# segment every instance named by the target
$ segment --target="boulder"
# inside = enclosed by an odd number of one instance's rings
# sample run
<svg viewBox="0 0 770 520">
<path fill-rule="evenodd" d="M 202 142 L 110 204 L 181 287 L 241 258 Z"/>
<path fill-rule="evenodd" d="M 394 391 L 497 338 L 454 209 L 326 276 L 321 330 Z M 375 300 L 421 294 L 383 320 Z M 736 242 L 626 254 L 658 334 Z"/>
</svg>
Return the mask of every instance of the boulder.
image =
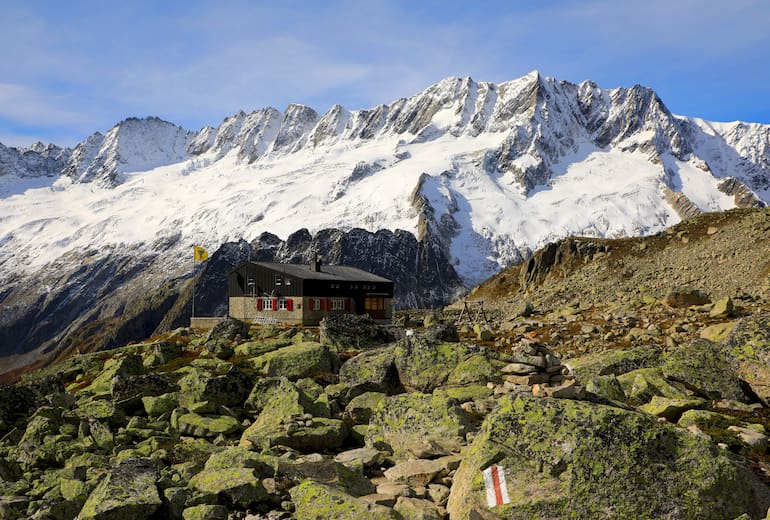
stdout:
<svg viewBox="0 0 770 520">
<path fill-rule="evenodd" d="M 400 514 L 404 520 L 443 520 L 444 515 L 439 513 L 438 508 L 435 503 L 429 500 L 405 497 L 402 496 L 397 499 L 394 510 Z"/>
<path fill-rule="evenodd" d="M 431 392 L 437 387 L 445 385 L 450 375 L 456 368 L 473 355 L 481 355 L 482 352 L 460 343 L 436 343 L 428 341 L 424 338 L 412 336 L 400 341 L 394 352 L 395 363 L 401 383 L 407 391 Z M 476 359 L 455 375 L 458 379 L 462 378 L 467 383 L 471 379 L 486 382 L 490 374 L 485 372 L 481 374 L 473 374 L 473 370 L 479 368 L 479 364 Z"/>
<path fill-rule="evenodd" d="M 339 366 L 339 359 L 323 344 L 312 342 L 305 342 L 280 348 L 276 350 L 251 359 L 250 362 L 252 367 L 263 376 L 281 376 L 294 380 L 303 378 L 323 376 L 336 371 Z"/>
<path fill-rule="evenodd" d="M 415 487 L 425 487 L 440 473 L 444 470 L 444 466 L 439 462 L 433 460 L 419 459 L 413 459 L 398 463 L 384 472 L 384 476 L 391 481 L 402 483 Z"/>
<path fill-rule="evenodd" d="M 363 352 L 348 360 L 342 364 L 339 374 L 339 381 L 352 388 L 362 391 L 380 392 L 390 394 L 402 393 L 404 389 L 400 382 L 395 363 L 395 346 L 389 346 Z"/>
<path fill-rule="evenodd" d="M 228 317 L 216 324 L 209 332 L 206 337 L 206 342 L 214 341 L 218 340 L 233 341 L 239 337 L 246 340 L 249 336 L 249 324 L 232 317 Z"/>
<path fill-rule="evenodd" d="M 218 470 L 232 468 L 248 468 L 253 469 L 260 478 L 273 477 L 276 471 L 278 463 L 277 457 L 261 454 L 250 450 L 245 447 L 239 446 L 228 446 L 221 450 L 211 454 L 205 463 L 205 469 L 210 470 Z"/>
<path fill-rule="evenodd" d="M 179 405 L 179 392 L 170 392 L 163 395 L 142 397 L 142 401 L 145 411 L 149 417 L 158 417 L 166 413 L 171 411 Z"/>
<path fill-rule="evenodd" d="M 193 413 L 186 413 L 179 416 L 176 422 L 176 426 L 180 434 L 197 437 L 215 437 L 219 435 L 227 435 L 239 431 L 241 427 L 240 421 L 233 417 L 229 416 L 204 416 Z"/>
<path fill-rule="evenodd" d="M 386 449 L 393 452 L 397 460 L 407 458 L 410 454 L 408 446 L 432 441 L 447 451 L 457 450 L 464 442 L 464 438 L 470 427 L 466 415 L 456 402 L 439 395 L 412 393 L 389 397 L 382 402 L 371 419 L 365 440 L 367 446 L 377 449 Z"/>
<path fill-rule="evenodd" d="M 95 394 L 103 393 L 105 394 L 111 391 L 112 381 L 114 377 L 119 376 L 125 377 L 133 375 L 139 375 L 144 373 L 144 368 L 142 359 L 139 355 L 133 354 L 119 354 L 113 358 L 106 360 L 102 369 L 89 385 L 88 389 Z"/>
<path fill-rule="evenodd" d="M 710 400 L 728 399 L 746 402 L 751 400 L 741 385 L 739 375 L 724 350 L 718 345 L 705 340 L 697 340 L 687 345 L 680 347 L 666 355 L 662 367 L 663 372 L 668 379 L 679 382 L 698 395 Z"/>
<path fill-rule="evenodd" d="M 705 327 L 699 331 L 699 338 L 707 340 L 715 343 L 719 343 L 727 339 L 738 324 L 738 322 L 736 321 L 713 324 Z"/>
<path fill-rule="evenodd" d="M 383 462 L 384 457 L 383 452 L 370 448 L 362 447 L 364 448 L 357 448 L 341 452 L 335 456 L 334 460 L 348 467 L 368 467 L 380 464 Z"/>
<path fill-rule="evenodd" d="M 189 483 L 189 487 L 201 493 L 208 494 L 213 494 L 223 497 L 229 503 L 241 508 L 246 508 L 267 500 L 268 494 L 253 469 L 236 467 L 221 469 L 205 469 L 193 477 Z"/>
<path fill-rule="evenodd" d="M 178 382 L 180 387 L 180 403 L 184 406 L 189 406 L 195 403 L 204 402 L 208 403 L 207 411 L 215 412 L 219 406 L 236 407 L 241 407 L 246 399 L 253 384 L 252 378 L 239 368 L 228 363 L 215 365 L 213 374 L 209 370 L 195 367 Z"/>
<path fill-rule="evenodd" d="M 711 317 L 719 318 L 732 316 L 734 312 L 734 303 L 730 297 L 725 297 L 715 302 L 713 307 L 709 313 Z"/>
<path fill-rule="evenodd" d="M 588 381 L 585 388 L 587 392 L 609 400 L 623 402 L 626 400 L 626 396 L 622 386 L 614 374 L 605 375 L 597 376 Z"/>
<path fill-rule="evenodd" d="M 214 505 L 202 504 L 185 508 L 182 513 L 183 520 L 227 520 L 228 516 L 228 511 L 227 507 L 219 505 Z"/>
<path fill-rule="evenodd" d="M 282 418 L 287 418 L 308 413 L 312 413 L 314 400 L 300 388 L 285 377 L 260 378 L 254 385 L 244 403 L 245 408 L 257 414 L 264 413 L 276 422 L 280 422 Z"/>
<path fill-rule="evenodd" d="M 126 459 L 118 464 L 95 488 L 86 501 L 78 516 L 78 520 L 135 520 L 150 519 L 162 504 L 156 485 L 156 481 L 158 477 L 157 463 L 150 459 L 138 459 Z"/>
<path fill-rule="evenodd" d="M 607 375 L 619 375 L 642 368 L 651 368 L 660 365 L 661 350 L 654 346 L 641 346 L 628 349 L 613 349 L 566 360 L 563 362 L 570 370 L 577 380 L 586 383 L 595 377 Z"/>
<path fill-rule="evenodd" d="M 618 376 L 617 379 L 620 384 L 628 402 L 635 405 L 649 402 L 654 396 L 658 396 L 677 399 L 690 397 L 685 387 L 681 384 L 677 382 L 668 380 L 664 375 L 661 369 L 655 368 L 646 368 L 632 371 Z"/>
<path fill-rule="evenodd" d="M 351 467 L 331 459 L 289 461 L 285 459 L 280 459 L 278 464 L 277 477 L 290 481 L 290 485 L 296 485 L 306 480 L 311 480 L 318 483 L 333 486 L 353 496 L 362 496 L 375 492 L 375 487 L 370 480 L 363 475 L 361 468 Z"/>
<path fill-rule="evenodd" d="M 687 286 L 672 289 L 665 297 L 663 302 L 670 307 L 678 308 L 702 305 L 710 303 L 710 299 L 707 294 L 695 288 Z"/>
<path fill-rule="evenodd" d="M 705 407 L 707 403 L 704 400 L 695 398 L 689 399 L 675 399 L 658 396 L 653 396 L 650 402 L 640 407 L 640 410 L 655 416 L 662 417 L 671 422 L 677 422 L 683 413 L 688 410 Z"/>
<path fill-rule="evenodd" d="M 277 338 L 273 339 L 266 339 L 251 341 L 237 345 L 234 349 L 236 355 L 248 358 L 259 356 L 290 345 L 294 342 L 293 341 L 285 338 Z"/>
<path fill-rule="evenodd" d="M 179 386 L 171 381 L 165 374 L 143 374 L 141 375 L 132 375 L 126 376 L 116 375 L 111 382 L 111 392 L 113 401 L 125 407 L 138 404 L 143 396 L 157 396 L 179 390 Z"/>
<path fill-rule="evenodd" d="M 298 520 L 395 520 L 401 518 L 399 514 L 387 507 L 367 502 L 346 493 L 334 487 L 308 480 L 290 490 L 292 501 L 294 505 L 294 517 Z"/>
<path fill-rule="evenodd" d="M 344 417 L 352 424 L 369 424 L 370 421 L 376 410 L 380 407 L 382 402 L 387 398 L 386 394 L 377 392 L 367 392 L 352 399 L 345 409 Z"/>
<path fill-rule="evenodd" d="M 390 331 L 374 322 L 372 318 L 367 315 L 343 314 L 324 317 L 319 324 L 320 343 L 330 346 L 334 351 L 339 352 L 354 350 L 365 350 L 394 341 L 394 337 Z"/>
<path fill-rule="evenodd" d="M 748 383 L 754 393 L 766 402 L 770 402 L 770 312 L 764 312 L 742 319 L 721 345 L 735 365 L 738 376 Z"/>
<path fill-rule="evenodd" d="M 762 518 L 770 504 L 770 491 L 747 468 L 716 448 L 711 442 L 645 414 L 582 401 L 536 398 L 521 394 L 502 396 L 499 407 L 488 416 L 465 455 L 454 478 L 447 508 L 450 518 L 667 518 L 674 519 L 697 518 L 712 519 L 733 518 L 747 511 L 754 518 Z M 489 508 L 481 472 L 494 463 L 504 472 L 510 504 Z"/>
</svg>

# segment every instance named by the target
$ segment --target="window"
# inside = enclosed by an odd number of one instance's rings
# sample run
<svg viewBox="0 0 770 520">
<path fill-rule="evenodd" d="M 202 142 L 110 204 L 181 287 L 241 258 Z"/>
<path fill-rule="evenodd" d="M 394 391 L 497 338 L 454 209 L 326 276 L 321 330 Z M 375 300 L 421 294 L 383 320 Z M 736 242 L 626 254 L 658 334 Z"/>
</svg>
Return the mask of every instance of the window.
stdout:
<svg viewBox="0 0 770 520">
<path fill-rule="evenodd" d="M 379 310 L 385 310 L 385 305 L 384 298 L 367 297 L 365 300 L 365 310 L 370 310 L 374 311 Z"/>
<path fill-rule="evenodd" d="M 345 310 L 345 299 L 341 298 L 335 298 L 331 299 L 331 310 L 335 311 L 344 310 Z"/>
<path fill-rule="evenodd" d="M 262 301 L 262 310 L 273 310 L 273 299 L 271 298 L 263 298 Z"/>
<path fill-rule="evenodd" d="M 311 298 L 309 302 L 310 302 L 310 310 L 322 310 L 321 307 L 321 299 L 319 298 Z"/>
<path fill-rule="evenodd" d="M 289 307 L 288 300 L 284 298 L 282 298 L 278 300 L 278 310 L 289 310 Z"/>
</svg>

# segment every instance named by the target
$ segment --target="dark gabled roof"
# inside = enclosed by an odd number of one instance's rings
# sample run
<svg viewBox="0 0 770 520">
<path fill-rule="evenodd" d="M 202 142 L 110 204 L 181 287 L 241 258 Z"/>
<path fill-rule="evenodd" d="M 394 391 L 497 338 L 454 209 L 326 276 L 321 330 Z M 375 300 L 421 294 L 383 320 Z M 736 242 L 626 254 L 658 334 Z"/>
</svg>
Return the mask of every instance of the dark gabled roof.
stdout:
<svg viewBox="0 0 770 520">
<path fill-rule="evenodd" d="M 236 271 L 246 264 L 253 264 L 300 279 L 339 281 L 370 282 L 392 282 L 391 280 L 354 267 L 335 265 L 321 265 L 320 272 L 312 271 L 308 265 L 300 264 L 290 264 L 270 262 L 245 262 L 233 270 Z"/>
</svg>

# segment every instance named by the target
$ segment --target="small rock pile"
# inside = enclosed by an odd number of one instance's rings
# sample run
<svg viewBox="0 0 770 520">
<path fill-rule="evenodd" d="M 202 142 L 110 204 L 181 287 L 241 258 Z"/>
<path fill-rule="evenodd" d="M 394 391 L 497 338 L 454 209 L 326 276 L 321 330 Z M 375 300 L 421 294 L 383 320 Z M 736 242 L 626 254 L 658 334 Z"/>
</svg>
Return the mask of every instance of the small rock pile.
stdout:
<svg viewBox="0 0 770 520">
<path fill-rule="evenodd" d="M 505 358 L 509 363 L 500 370 L 505 376 L 505 381 L 500 385 L 492 385 L 496 394 L 502 394 L 517 390 L 526 390 L 522 387 L 530 387 L 534 396 L 576 399 L 584 398 L 586 394 L 584 387 L 576 383 L 568 367 L 562 364 L 560 359 L 546 346 L 535 339 L 523 338 Z"/>
</svg>

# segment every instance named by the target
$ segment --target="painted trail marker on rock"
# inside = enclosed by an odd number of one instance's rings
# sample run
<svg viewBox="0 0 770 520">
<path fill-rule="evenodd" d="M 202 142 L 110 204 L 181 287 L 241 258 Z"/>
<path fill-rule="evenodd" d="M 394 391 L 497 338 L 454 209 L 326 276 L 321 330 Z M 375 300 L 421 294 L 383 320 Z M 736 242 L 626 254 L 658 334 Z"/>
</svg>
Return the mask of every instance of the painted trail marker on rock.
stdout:
<svg viewBox="0 0 770 520">
<path fill-rule="evenodd" d="M 504 470 L 501 466 L 493 465 L 482 471 L 486 492 L 488 506 L 492 507 L 510 503 L 505 477 Z"/>
</svg>

